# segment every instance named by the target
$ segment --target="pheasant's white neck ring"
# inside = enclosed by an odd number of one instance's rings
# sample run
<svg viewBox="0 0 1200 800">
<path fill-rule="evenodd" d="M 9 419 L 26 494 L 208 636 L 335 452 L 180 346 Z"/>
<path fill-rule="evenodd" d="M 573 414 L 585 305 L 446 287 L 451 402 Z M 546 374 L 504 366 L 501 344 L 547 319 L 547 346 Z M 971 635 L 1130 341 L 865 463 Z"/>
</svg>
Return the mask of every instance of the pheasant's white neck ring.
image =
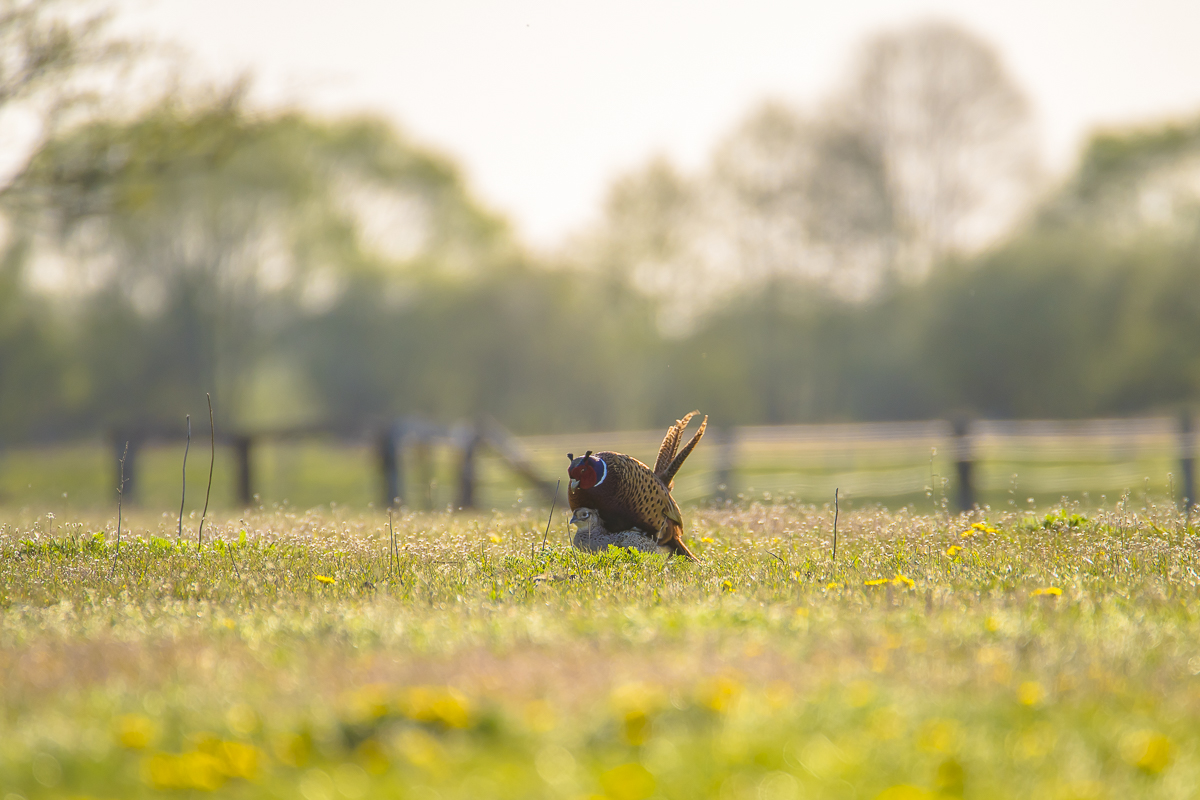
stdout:
<svg viewBox="0 0 1200 800">
<path fill-rule="evenodd" d="M 600 459 L 600 463 L 603 468 L 600 479 L 596 482 L 595 486 L 599 486 L 603 483 L 607 476 L 607 463 Z"/>
</svg>

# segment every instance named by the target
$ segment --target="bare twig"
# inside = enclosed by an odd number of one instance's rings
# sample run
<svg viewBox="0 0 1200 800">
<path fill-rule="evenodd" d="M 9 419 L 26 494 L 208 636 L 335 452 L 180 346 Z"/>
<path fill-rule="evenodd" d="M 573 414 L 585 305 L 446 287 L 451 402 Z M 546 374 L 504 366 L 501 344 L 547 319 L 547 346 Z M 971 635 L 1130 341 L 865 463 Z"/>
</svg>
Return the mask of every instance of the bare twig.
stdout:
<svg viewBox="0 0 1200 800">
<path fill-rule="evenodd" d="M 182 540 L 182 519 L 186 497 L 186 464 L 188 453 L 190 449 L 191 428 L 190 423 L 190 415 L 186 415 L 187 435 L 183 460 L 182 479 L 181 502 L 178 521 L 177 536 L 177 540 Z"/>
<path fill-rule="evenodd" d="M 832 561 L 835 568 L 836 566 L 837 544 L 837 530 L 839 499 L 839 489 L 835 487 L 835 515 L 833 527 L 833 546 Z"/>
<path fill-rule="evenodd" d="M 116 546 L 114 555 L 113 568 L 115 571 L 116 561 L 119 556 L 121 537 L 122 515 L 122 505 L 124 481 L 124 470 L 125 462 L 129 447 L 128 440 L 125 444 L 124 450 L 119 462 L 118 503 L 118 524 L 116 532 Z"/>
<path fill-rule="evenodd" d="M 557 498 L 561 485 L 561 478 L 556 484 L 555 494 L 553 498 L 547 525 L 543 540 L 542 548 L 542 552 L 544 552 L 548 538 L 548 534 L 551 524 Z"/>
<path fill-rule="evenodd" d="M 210 468 L 205 502 L 198 534 L 198 551 L 202 546 L 202 534 L 210 498 L 213 475 L 213 471 L 215 460 L 215 426 L 213 420 L 213 414 L 210 394 L 206 393 L 208 408 L 210 419 Z"/>
<path fill-rule="evenodd" d="M 230 560 L 236 576 L 240 581 L 240 571 L 237 566 L 234 556 L 234 549 L 235 543 L 230 541 L 226 548 L 229 554 Z"/>
<path fill-rule="evenodd" d="M 398 558 L 393 523 L 393 509 L 389 505 L 388 512 L 389 542 L 390 543 L 389 556 L 389 572 L 394 574 L 398 569 Z"/>
</svg>

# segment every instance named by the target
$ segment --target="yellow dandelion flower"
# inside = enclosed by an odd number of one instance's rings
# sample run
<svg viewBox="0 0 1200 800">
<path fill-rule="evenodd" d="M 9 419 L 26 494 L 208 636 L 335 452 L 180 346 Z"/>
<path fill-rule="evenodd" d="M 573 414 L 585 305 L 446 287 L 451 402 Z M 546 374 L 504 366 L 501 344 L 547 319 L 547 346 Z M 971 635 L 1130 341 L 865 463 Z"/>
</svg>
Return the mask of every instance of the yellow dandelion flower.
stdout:
<svg viewBox="0 0 1200 800">
<path fill-rule="evenodd" d="M 714 540 L 710 537 L 703 537 L 699 540 L 703 543 L 709 544 L 713 543 Z"/>
<path fill-rule="evenodd" d="M 220 760 L 208 753 L 191 752 L 183 754 L 156 753 L 143 762 L 143 780 L 156 789 L 198 789 L 206 791 L 215 791 L 221 788 L 225 782 L 225 777 L 222 773 Z"/>
<path fill-rule="evenodd" d="M 864 586 L 878 586 L 886 584 L 890 582 L 889 579 L 883 578 L 875 579 L 864 581 Z"/>
<path fill-rule="evenodd" d="M 826 590 L 832 590 L 839 589 L 843 587 L 843 583 L 833 582 L 829 582 L 825 587 Z"/>
<path fill-rule="evenodd" d="M 1044 691 L 1041 685 L 1035 681 L 1028 681 L 1021 684 L 1018 689 L 1018 701 L 1024 705 L 1031 706 L 1038 704 L 1042 699 L 1044 695 Z"/>
<path fill-rule="evenodd" d="M 721 586 L 722 592 L 734 592 L 734 587 L 733 582 L 727 579 L 722 581 Z"/>
<path fill-rule="evenodd" d="M 1062 592 L 1061 588 L 1053 586 L 1048 587 L 1039 588 L 1030 593 L 1030 597 L 1047 596 L 1055 596 L 1053 597 L 1061 596 Z"/>
<path fill-rule="evenodd" d="M 490 542 L 494 544 L 498 544 L 502 542 L 501 537 L 497 534 L 493 532 L 489 534 L 488 538 Z"/>
<path fill-rule="evenodd" d="M 416 721 L 430 723 L 438 723 L 449 728 L 466 728 L 471 723 L 472 715 L 471 703 L 467 697 L 451 687 L 427 686 L 417 686 L 406 689 L 396 701 L 396 707 L 404 716 Z"/>
<path fill-rule="evenodd" d="M 876 796 L 876 800 L 926 800 L 933 797 L 931 793 L 921 788 L 906 784 L 901 784 L 886 789 Z"/>
<path fill-rule="evenodd" d="M 636 799 L 641 798 L 647 798 L 654 794 L 657 786 L 655 778 L 646 768 L 635 762 L 630 762 L 616 767 L 601 774 L 600 781 L 608 797 Z"/>
<path fill-rule="evenodd" d="M 915 581 L 901 573 L 897 573 L 892 582 L 895 586 L 904 586 L 911 589 L 915 587 Z"/>
<path fill-rule="evenodd" d="M 219 760 L 222 773 L 230 777 L 252 780 L 257 776 L 261 759 L 261 752 L 254 746 L 234 741 L 223 741 L 218 744 L 215 754 Z"/>
<path fill-rule="evenodd" d="M 918 748 L 926 752 L 953 753 L 960 736 L 959 724 L 953 719 L 934 718 L 924 723 L 918 733 L 917 742 Z"/>
<path fill-rule="evenodd" d="M 328 585 L 332 585 L 336 583 L 335 579 L 331 577 L 323 575 L 316 575 L 315 577 L 318 582 Z"/>
<path fill-rule="evenodd" d="M 742 693 L 743 687 L 741 683 L 732 676 L 720 676 L 703 683 L 697 690 L 698 700 L 713 711 L 723 713 L 730 710 Z"/>
<path fill-rule="evenodd" d="M 1128 763 L 1148 773 L 1156 774 L 1164 770 L 1173 760 L 1173 744 L 1169 738 L 1158 731 L 1148 730 L 1137 730 L 1126 734 L 1120 739 L 1119 747 L 1122 758 Z"/>
<path fill-rule="evenodd" d="M 945 551 L 947 556 L 952 557 L 952 558 L 958 555 L 963 549 L 961 546 L 953 545 Z"/>
<path fill-rule="evenodd" d="M 122 747 L 130 749 L 145 749 L 157 738 L 157 727 L 151 719 L 142 715 L 132 714 L 119 717 L 114 724 L 116 737 Z"/>
</svg>

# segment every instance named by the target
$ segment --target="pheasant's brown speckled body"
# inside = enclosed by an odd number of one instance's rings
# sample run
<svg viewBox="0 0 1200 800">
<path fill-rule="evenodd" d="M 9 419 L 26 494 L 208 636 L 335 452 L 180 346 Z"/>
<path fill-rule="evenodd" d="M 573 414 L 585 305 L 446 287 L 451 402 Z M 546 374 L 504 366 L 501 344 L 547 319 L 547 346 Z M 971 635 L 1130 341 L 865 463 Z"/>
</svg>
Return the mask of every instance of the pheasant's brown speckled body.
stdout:
<svg viewBox="0 0 1200 800">
<path fill-rule="evenodd" d="M 678 421 L 668 431 L 661 446 L 653 469 L 631 456 L 610 451 L 604 451 L 573 459 L 569 473 L 572 479 L 567 493 L 571 509 L 588 508 L 597 510 L 607 531 L 640 530 L 657 543 L 680 555 L 695 559 L 681 539 L 683 524 L 680 509 L 670 493 L 676 472 L 704 434 L 707 422 L 706 416 L 697 431 L 681 452 L 679 446 L 683 432 L 691 418 L 699 412 L 693 411 Z"/>
</svg>

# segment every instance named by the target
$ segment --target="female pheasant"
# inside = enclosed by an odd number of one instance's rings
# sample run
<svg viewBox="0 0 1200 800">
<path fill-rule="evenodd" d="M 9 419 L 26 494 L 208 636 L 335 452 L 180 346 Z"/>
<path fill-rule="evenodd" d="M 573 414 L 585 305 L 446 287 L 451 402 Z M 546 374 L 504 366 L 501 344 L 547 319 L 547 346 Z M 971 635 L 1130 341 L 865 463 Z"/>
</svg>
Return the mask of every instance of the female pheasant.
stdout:
<svg viewBox="0 0 1200 800">
<path fill-rule="evenodd" d="M 604 552 L 610 545 L 620 548 L 628 548 L 644 552 L 670 554 L 675 553 L 669 547 L 658 545 L 653 538 L 636 529 L 619 532 L 610 532 L 605 529 L 595 509 L 580 508 L 575 511 L 569 523 L 577 526 L 577 531 L 571 543 L 578 549 L 593 552 Z"/>
<path fill-rule="evenodd" d="M 587 454 L 577 458 L 570 454 L 568 501 L 571 509 L 595 509 L 605 531 L 620 532 L 636 529 L 670 552 L 697 560 L 681 539 L 683 524 L 679 507 L 670 494 L 675 474 L 703 436 L 707 423 L 707 415 L 687 445 L 680 450 L 679 445 L 689 421 L 699 412 L 694 410 L 670 427 L 662 443 L 653 469 L 629 455 L 608 451 Z"/>
</svg>

